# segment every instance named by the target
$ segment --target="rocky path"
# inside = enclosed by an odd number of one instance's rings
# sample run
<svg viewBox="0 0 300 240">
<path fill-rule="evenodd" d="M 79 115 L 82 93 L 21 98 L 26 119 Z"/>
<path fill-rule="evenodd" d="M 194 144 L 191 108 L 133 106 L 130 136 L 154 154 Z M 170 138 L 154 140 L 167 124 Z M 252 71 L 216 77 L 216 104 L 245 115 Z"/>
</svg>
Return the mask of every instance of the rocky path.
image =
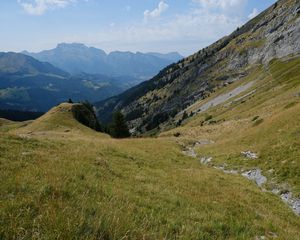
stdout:
<svg viewBox="0 0 300 240">
<path fill-rule="evenodd" d="M 187 146 L 183 152 L 187 156 L 195 158 L 199 158 L 200 163 L 204 165 L 210 166 L 222 171 L 227 174 L 239 174 L 244 177 L 250 180 L 255 182 L 263 191 L 268 191 L 273 193 L 280 197 L 282 201 L 286 203 L 293 211 L 296 215 L 300 215 L 300 198 L 293 197 L 293 193 L 288 191 L 284 191 L 278 186 L 271 190 L 267 190 L 262 186 L 268 181 L 267 177 L 262 174 L 262 170 L 258 168 L 254 168 L 248 171 L 233 170 L 227 169 L 226 163 L 221 166 L 215 166 L 212 161 L 214 161 L 212 157 L 203 156 L 199 157 L 197 153 L 195 149 L 201 145 L 214 144 L 214 142 L 210 140 L 200 140 L 191 146 Z M 250 151 L 245 151 L 240 153 L 245 157 L 251 159 L 257 159 L 258 155 Z"/>
<path fill-rule="evenodd" d="M 199 107 L 192 111 L 196 112 L 194 113 L 199 113 L 204 112 L 211 108 L 212 107 L 219 105 L 237 96 L 251 88 L 255 83 L 255 81 L 253 81 L 246 84 L 239 86 L 232 90 L 226 93 L 220 95 L 214 98 L 203 104 Z M 256 90 L 254 90 L 250 92 L 233 101 L 228 103 L 229 106 L 232 102 L 238 101 L 251 95 L 255 93 Z M 194 109 L 197 103 L 194 104 L 190 106 L 186 109 L 178 113 L 178 115 L 180 115 L 184 113 L 185 111 L 189 110 Z"/>
<path fill-rule="evenodd" d="M 216 97 L 204 104 L 199 108 L 197 112 L 202 112 L 206 111 L 210 108 L 214 106 L 216 106 L 225 102 L 228 100 L 237 96 L 243 92 L 247 90 L 253 86 L 255 82 L 253 81 L 243 85 L 239 86 L 231 91 L 227 93 L 222 94 Z"/>
</svg>

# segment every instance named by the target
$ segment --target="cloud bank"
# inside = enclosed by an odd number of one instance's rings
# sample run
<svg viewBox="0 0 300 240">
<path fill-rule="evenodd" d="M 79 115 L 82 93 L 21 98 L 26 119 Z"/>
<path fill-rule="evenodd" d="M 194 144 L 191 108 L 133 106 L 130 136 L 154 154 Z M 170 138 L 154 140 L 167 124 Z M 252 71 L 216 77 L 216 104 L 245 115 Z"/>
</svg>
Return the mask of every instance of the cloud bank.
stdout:
<svg viewBox="0 0 300 240">
<path fill-rule="evenodd" d="M 160 51 L 164 52 L 171 51 L 182 48 L 181 52 L 186 55 L 198 50 L 210 44 L 220 38 L 228 34 L 244 23 L 247 18 L 247 14 L 244 14 L 247 0 L 190 0 L 193 5 L 188 11 L 182 14 L 178 14 L 171 17 L 164 18 L 163 13 L 168 9 L 169 5 L 162 1 L 159 4 L 153 11 L 147 10 L 144 13 L 144 21 L 126 26 L 116 27 L 108 31 L 103 31 L 99 32 L 95 35 L 91 33 L 87 41 L 90 45 L 96 45 L 100 47 L 106 47 L 110 50 L 109 44 L 119 49 L 130 50 L 132 51 L 137 48 L 146 49 L 149 51 Z M 151 21 L 151 19 L 156 19 L 156 21 Z"/>
</svg>

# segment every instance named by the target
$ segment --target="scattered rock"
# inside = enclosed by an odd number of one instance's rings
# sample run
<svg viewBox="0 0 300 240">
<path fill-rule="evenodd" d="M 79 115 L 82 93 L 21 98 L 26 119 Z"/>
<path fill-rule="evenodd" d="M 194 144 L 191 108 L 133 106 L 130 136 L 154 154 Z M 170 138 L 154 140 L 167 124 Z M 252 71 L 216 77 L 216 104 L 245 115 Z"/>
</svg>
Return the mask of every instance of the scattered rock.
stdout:
<svg viewBox="0 0 300 240">
<path fill-rule="evenodd" d="M 252 159 L 258 159 L 258 155 L 256 153 L 249 151 L 242 151 L 241 154 L 247 158 Z"/>
<path fill-rule="evenodd" d="M 289 205 L 298 216 L 300 213 L 300 198 L 293 198 L 293 194 L 291 192 L 288 192 L 284 193 L 280 195 L 281 199 Z"/>
<path fill-rule="evenodd" d="M 198 140 L 200 141 L 196 142 L 195 146 L 208 145 L 216 143 L 215 142 L 211 140 L 205 139 L 201 140 Z"/>
<path fill-rule="evenodd" d="M 27 134 L 19 134 L 18 136 L 21 138 L 30 139 L 31 137 L 31 135 Z"/>
<path fill-rule="evenodd" d="M 201 163 L 206 165 L 212 161 L 214 159 L 211 157 L 202 157 L 200 160 Z"/>
<path fill-rule="evenodd" d="M 242 177 L 243 176 L 249 179 L 250 180 L 251 180 L 255 181 L 257 185 L 261 187 L 263 184 L 267 182 L 267 178 L 261 174 L 261 170 L 259 169 L 255 169 L 242 173 Z"/>
<path fill-rule="evenodd" d="M 31 154 L 31 152 L 22 152 L 21 154 L 24 156 L 26 156 Z"/>
<path fill-rule="evenodd" d="M 229 174 L 233 174 L 237 175 L 239 172 L 236 170 L 223 170 L 224 173 Z"/>
<path fill-rule="evenodd" d="M 254 239 L 257 240 L 265 240 L 268 239 L 264 236 L 258 236 Z"/>
<path fill-rule="evenodd" d="M 185 151 L 183 151 L 184 154 L 190 157 L 196 158 L 197 156 L 196 152 L 195 151 L 192 147 L 188 147 Z"/>
<path fill-rule="evenodd" d="M 226 163 L 222 166 L 213 166 L 214 168 L 222 171 L 227 174 L 238 174 L 242 172 L 244 173 L 240 174 L 250 180 L 254 181 L 260 187 L 267 182 L 267 178 L 262 175 L 262 171 L 258 168 L 248 171 L 244 172 L 241 170 L 240 172 L 236 170 L 230 170 L 226 169 Z M 282 194 L 282 190 L 278 189 L 279 188 L 275 188 L 270 191 L 274 194 L 280 195 L 281 199 L 285 202 L 291 207 L 295 214 L 300 215 L 300 198 L 293 198 L 292 192 L 286 192 Z M 192 147 L 186 147 L 186 150 L 183 151 L 184 154 L 191 157 L 196 158 L 197 154 L 194 149 L 197 145 L 205 145 L 214 143 L 213 141 L 207 140 L 200 140 Z M 250 151 L 241 152 L 242 155 L 250 159 L 256 159 L 258 158 L 257 154 Z M 201 164 L 207 165 L 212 162 L 213 158 L 211 157 L 201 157 L 200 160 Z M 258 236 L 254 239 L 261 239 L 259 240 L 268 239 L 264 236 Z M 278 236 L 274 233 L 269 234 L 274 238 Z M 271 169 L 267 171 L 272 174 L 275 169 Z"/>
<path fill-rule="evenodd" d="M 268 236 L 272 238 L 277 238 L 278 236 L 276 233 L 272 232 L 268 232 Z"/>
<path fill-rule="evenodd" d="M 276 189 L 272 189 L 272 193 L 277 195 L 280 194 L 281 191 L 279 189 L 275 188 Z"/>
</svg>

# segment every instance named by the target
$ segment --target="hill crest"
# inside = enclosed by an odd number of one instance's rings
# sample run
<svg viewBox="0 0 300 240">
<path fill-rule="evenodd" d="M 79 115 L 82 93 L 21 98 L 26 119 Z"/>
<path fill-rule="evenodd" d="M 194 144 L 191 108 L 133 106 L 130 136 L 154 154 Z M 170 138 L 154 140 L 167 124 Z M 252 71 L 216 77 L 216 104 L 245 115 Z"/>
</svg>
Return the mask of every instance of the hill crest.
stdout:
<svg viewBox="0 0 300 240">
<path fill-rule="evenodd" d="M 78 103 L 70 104 L 72 103 L 63 103 L 55 107 L 54 107 L 38 119 L 29 122 L 25 125 L 12 131 L 12 132 L 17 133 L 22 136 L 29 137 L 36 135 L 59 135 L 63 136 L 68 135 L 77 135 L 88 136 L 92 134 L 97 134 L 100 136 L 107 136 L 104 134 L 96 132 L 98 122 L 95 116 L 84 104 Z"/>
</svg>

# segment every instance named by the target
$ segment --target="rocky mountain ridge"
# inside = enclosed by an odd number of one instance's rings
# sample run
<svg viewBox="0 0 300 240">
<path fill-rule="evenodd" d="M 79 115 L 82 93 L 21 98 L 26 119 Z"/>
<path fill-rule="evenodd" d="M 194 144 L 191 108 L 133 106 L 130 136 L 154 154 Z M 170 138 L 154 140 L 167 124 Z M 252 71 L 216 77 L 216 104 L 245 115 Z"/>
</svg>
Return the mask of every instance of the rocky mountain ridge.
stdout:
<svg viewBox="0 0 300 240">
<path fill-rule="evenodd" d="M 195 102 L 208 96 L 217 89 L 235 81 L 240 80 L 249 75 L 255 66 L 263 66 L 267 69 L 269 62 L 276 58 L 295 56 L 300 53 L 300 2 L 296 0 L 280 0 L 255 18 L 236 30 L 232 34 L 221 39 L 210 46 L 180 61 L 165 68 L 154 78 L 135 87 L 118 96 L 106 100 L 96 104 L 98 111 L 98 115 L 102 121 L 109 121 L 112 112 L 117 111 L 122 111 L 125 115 L 130 124 L 131 128 L 139 132 L 143 132 L 151 130 L 157 127 L 161 124 L 173 118 L 177 114 Z"/>
<path fill-rule="evenodd" d="M 148 79 L 152 77 L 159 72 L 159 70 L 174 62 L 176 62 L 183 58 L 180 54 L 176 52 L 167 54 L 155 53 L 143 53 L 139 52 L 135 53 L 129 52 L 114 51 L 108 54 L 102 50 L 94 47 L 88 47 L 83 44 L 77 43 L 60 43 L 55 49 L 47 50 L 37 53 L 30 53 L 26 51 L 22 52 L 25 54 L 33 57 L 41 61 L 48 62 L 72 74 L 88 73 L 89 74 L 101 74 L 109 76 L 129 76 L 143 80 Z"/>
</svg>

